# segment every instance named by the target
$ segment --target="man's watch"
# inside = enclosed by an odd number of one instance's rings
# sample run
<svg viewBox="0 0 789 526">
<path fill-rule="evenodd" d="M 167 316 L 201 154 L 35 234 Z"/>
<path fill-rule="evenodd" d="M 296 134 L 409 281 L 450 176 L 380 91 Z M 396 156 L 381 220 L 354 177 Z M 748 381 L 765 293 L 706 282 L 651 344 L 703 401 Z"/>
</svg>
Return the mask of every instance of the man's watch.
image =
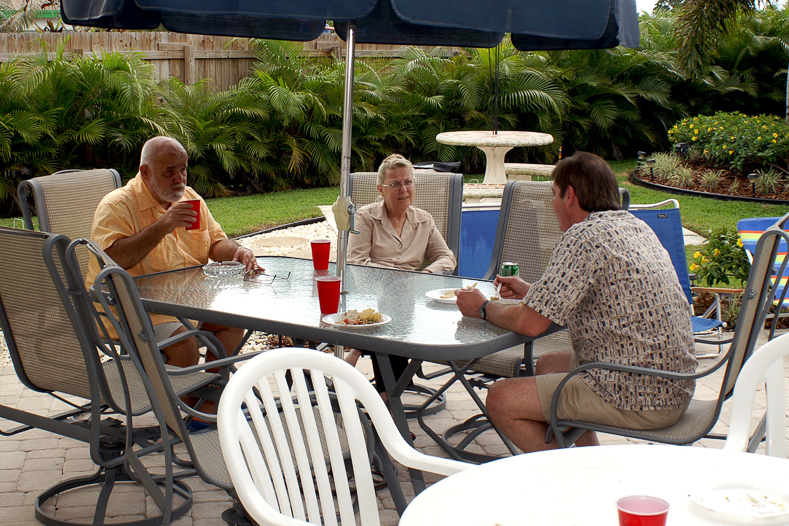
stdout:
<svg viewBox="0 0 789 526">
<path fill-rule="evenodd" d="M 487 299 L 481 306 L 479 310 L 479 317 L 484 320 L 486 320 L 486 315 L 487 317 L 486 310 L 487 305 L 491 302 Z"/>
</svg>

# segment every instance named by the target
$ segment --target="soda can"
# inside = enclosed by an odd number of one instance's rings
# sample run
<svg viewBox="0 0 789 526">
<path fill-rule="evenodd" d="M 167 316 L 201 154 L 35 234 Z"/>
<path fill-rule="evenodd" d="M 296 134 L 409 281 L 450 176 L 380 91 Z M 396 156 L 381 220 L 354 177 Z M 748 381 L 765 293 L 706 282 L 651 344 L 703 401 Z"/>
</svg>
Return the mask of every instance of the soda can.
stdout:
<svg viewBox="0 0 789 526">
<path fill-rule="evenodd" d="M 517 263 L 509 262 L 503 262 L 501 269 L 500 276 L 519 276 L 519 266 Z"/>
</svg>

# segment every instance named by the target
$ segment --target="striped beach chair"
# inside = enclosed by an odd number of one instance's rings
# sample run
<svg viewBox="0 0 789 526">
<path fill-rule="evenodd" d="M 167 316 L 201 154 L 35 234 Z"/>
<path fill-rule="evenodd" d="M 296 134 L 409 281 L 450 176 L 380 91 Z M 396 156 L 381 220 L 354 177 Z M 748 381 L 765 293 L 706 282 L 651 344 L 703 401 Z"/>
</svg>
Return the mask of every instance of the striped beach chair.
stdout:
<svg viewBox="0 0 789 526">
<path fill-rule="evenodd" d="M 752 262 L 758 240 L 769 227 L 775 225 L 787 231 L 787 225 L 776 225 L 782 218 L 778 217 L 761 217 L 759 218 L 748 218 L 738 221 L 737 226 L 738 232 L 749 259 Z M 789 309 L 789 299 L 787 299 L 787 289 L 786 285 L 789 278 L 783 270 L 786 264 L 785 260 L 788 249 L 786 242 L 781 241 L 775 249 L 777 253 L 774 259 L 774 264 L 772 285 L 774 289 L 774 303 L 777 311 Z M 771 339 L 776 327 L 778 317 L 789 317 L 789 312 L 783 312 L 773 318 L 770 331 Z M 782 276 L 776 285 L 775 275 Z"/>
</svg>

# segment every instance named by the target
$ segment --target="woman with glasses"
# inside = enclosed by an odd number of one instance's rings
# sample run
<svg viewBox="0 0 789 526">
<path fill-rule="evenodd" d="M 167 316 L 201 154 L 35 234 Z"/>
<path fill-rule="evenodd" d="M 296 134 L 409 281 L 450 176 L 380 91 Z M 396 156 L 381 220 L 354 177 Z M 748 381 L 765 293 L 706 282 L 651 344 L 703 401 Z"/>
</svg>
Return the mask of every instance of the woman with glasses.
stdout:
<svg viewBox="0 0 789 526">
<path fill-rule="evenodd" d="M 349 236 L 347 263 L 392 268 L 430 273 L 451 272 L 457 265 L 456 259 L 436 226 L 432 216 L 427 212 L 412 206 L 415 192 L 413 164 L 399 154 L 392 154 L 381 163 L 378 171 L 377 188 L 384 200 L 364 206 L 356 212 L 355 227 L 360 234 Z M 390 356 L 395 377 L 399 378 L 408 363 L 407 357 Z M 385 391 L 377 364 L 373 361 L 378 392 Z M 353 348 L 346 359 L 349 363 L 355 364 L 362 352 Z"/>
<path fill-rule="evenodd" d="M 415 191 L 413 167 L 410 161 L 398 154 L 392 154 L 381 163 L 378 172 L 378 190 L 384 200 L 364 206 L 355 213 L 355 228 L 361 233 L 349 236 L 347 263 L 392 268 L 432 273 L 451 272 L 458 262 L 437 228 L 431 215 L 427 212 L 412 206 Z"/>
</svg>

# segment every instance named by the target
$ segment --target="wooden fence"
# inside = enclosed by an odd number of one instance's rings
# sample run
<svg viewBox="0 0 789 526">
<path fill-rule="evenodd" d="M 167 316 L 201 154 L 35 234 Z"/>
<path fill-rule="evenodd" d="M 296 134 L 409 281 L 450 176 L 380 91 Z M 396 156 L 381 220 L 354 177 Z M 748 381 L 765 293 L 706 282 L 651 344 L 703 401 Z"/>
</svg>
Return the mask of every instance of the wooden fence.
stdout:
<svg viewBox="0 0 789 526">
<path fill-rule="evenodd" d="M 46 42 L 50 50 L 54 49 L 59 39 L 68 39 L 65 47 L 66 51 L 85 54 L 112 51 L 127 53 L 137 52 L 154 65 L 157 79 L 175 77 L 187 84 L 192 84 L 200 79 L 209 78 L 214 89 L 226 90 L 247 75 L 254 59 L 249 39 L 163 32 L 89 32 L 37 33 L 0 33 L 0 62 L 5 62 L 16 56 L 42 52 L 41 41 Z M 306 53 L 316 56 L 344 56 L 345 44 L 334 32 L 326 32 L 317 39 L 303 44 Z M 356 57 L 395 57 L 400 55 L 403 46 L 361 45 L 356 46 Z M 452 55 L 458 52 L 457 48 L 450 48 L 445 52 Z"/>
</svg>

